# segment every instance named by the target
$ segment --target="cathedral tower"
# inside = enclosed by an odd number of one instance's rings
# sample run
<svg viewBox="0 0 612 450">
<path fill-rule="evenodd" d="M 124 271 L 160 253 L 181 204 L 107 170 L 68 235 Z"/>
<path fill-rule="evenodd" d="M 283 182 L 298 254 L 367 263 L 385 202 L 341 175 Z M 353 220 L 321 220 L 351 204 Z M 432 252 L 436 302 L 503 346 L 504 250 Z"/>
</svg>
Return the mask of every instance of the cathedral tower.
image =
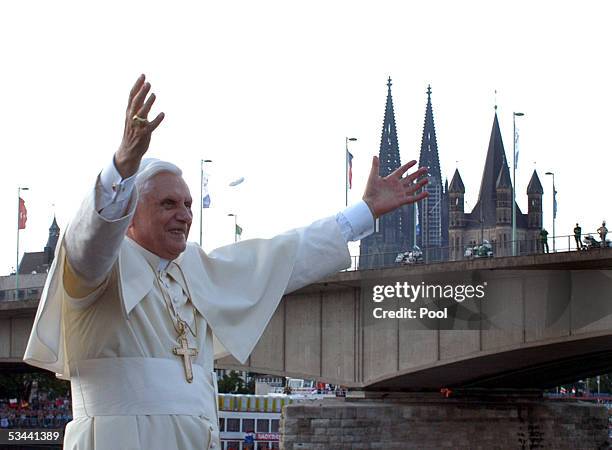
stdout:
<svg viewBox="0 0 612 450">
<path fill-rule="evenodd" d="M 407 205 L 379 218 L 378 229 L 371 235 L 360 241 L 360 259 L 359 268 L 364 269 L 393 265 L 397 254 L 411 249 L 414 244 L 414 205 Z M 379 176 L 388 176 L 401 165 L 391 89 L 392 83 L 389 77 L 387 84 L 387 97 L 380 144 L 379 157 L 380 163 Z"/>
</svg>

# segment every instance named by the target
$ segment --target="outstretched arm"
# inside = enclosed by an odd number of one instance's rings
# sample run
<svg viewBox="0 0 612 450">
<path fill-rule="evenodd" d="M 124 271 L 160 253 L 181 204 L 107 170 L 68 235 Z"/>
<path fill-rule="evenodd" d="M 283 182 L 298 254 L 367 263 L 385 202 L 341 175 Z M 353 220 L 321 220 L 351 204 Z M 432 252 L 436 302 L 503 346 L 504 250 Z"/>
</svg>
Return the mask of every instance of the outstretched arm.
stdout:
<svg viewBox="0 0 612 450">
<path fill-rule="evenodd" d="M 374 157 L 371 171 L 362 201 L 346 209 L 333 218 L 329 218 L 318 221 L 309 226 L 296 230 L 300 237 L 294 267 L 285 294 L 318 280 L 350 265 L 350 259 L 346 243 L 364 238 L 374 231 L 374 219 L 403 205 L 417 202 L 429 194 L 425 191 L 419 192 L 427 183 L 427 168 L 423 167 L 411 174 L 404 176 L 409 169 L 417 163 L 413 160 L 402 166 L 386 177 L 379 177 L 379 158 Z"/>
<path fill-rule="evenodd" d="M 67 288 L 73 287 L 71 295 L 81 298 L 91 292 L 104 281 L 116 259 L 136 205 L 136 196 L 133 190 L 133 179 L 125 181 L 136 174 L 142 158 L 148 149 L 152 133 L 159 125 L 165 116 L 161 112 L 153 121 L 149 122 L 147 116 L 155 100 L 155 93 L 146 98 L 152 85 L 145 81 L 145 76 L 141 75 L 130 91 L 124 124 L 124 131 L 121 143 L 113 158 L 113 165 L 103 171 L 96 183 L 95 192 L 86 199 L 66 233 L 65 242 L 68 263 L 64 276 Z"/>
</svg>

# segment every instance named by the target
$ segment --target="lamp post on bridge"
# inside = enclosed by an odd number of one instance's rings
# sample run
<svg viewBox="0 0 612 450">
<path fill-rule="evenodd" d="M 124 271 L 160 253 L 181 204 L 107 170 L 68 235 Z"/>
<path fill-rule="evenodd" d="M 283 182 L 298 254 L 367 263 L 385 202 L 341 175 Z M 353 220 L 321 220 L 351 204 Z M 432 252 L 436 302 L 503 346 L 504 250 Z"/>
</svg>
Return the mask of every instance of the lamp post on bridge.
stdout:
<svg viewBox="0 0 612 450">
<path fill-rule="evenodd" d="M 234 225 L 235 223 L 234 230 L 234 238 L 235 238 L 234 242 L 236 243 L 238 240 L 238 233 L 237 218 L 237 214 L 229 213 L 228 216 L 230 217 L 234 217 Z"/>
<path fill-rule="evenodd" d="M 555 174 L 552 172 L 547 172 L 544 174 L 552 176 L 553 190 L 553 253 L 555 253 L 555 228 L 556 212 L 557 208 L 556 203 L 556 193 L 557 193 L 555 185 Z"/>
</svg>

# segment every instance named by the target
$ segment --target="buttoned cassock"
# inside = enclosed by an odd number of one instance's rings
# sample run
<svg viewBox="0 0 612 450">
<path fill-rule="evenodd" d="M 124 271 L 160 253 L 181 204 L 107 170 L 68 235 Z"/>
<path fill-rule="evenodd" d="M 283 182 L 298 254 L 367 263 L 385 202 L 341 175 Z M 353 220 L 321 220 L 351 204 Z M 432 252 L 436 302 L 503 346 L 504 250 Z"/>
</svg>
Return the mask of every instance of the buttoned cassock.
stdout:
<svg viewBox="0 0 612 450">
<path fill-rule="evenodd" d="M 205 254 L 198 245 L 189 243 L 185 251 L 173 262 L 164 261 L 125 236 L 137 202 L 137 192 L 134 188 L 128 201 L 126 214 L 116 220 L 108 220 L 99 214 L 99 199 L 104 188 L 99 176 L 94 191 L 84 202 L 59 244 L 40 302 L 24 358 L 27 363 L 50 370 L 71 381 L 74 420 L 67 424 L 64 449 L 149 449 L 206 449 L 220 446 L 216 403 L 216 380 L 213 370 L 213 356 L 228 353 L 244 363 L 264 331 L 283 294 L 309 284 L 350 265 L 350 255 L 337 218 L 331 217 L 269 239 L 248 240 Z M 195 330 L 197 320 L 197 338 L 188 333 L 189 346 L 199 349 L 193 360 L 194 383 L 186 383 L 182 359 L 171 353 L 178 345 L 177 336 L 163 296 Z M 83 296 L 74 295 L 81 291 L 88 293 Z"/>
</svg>

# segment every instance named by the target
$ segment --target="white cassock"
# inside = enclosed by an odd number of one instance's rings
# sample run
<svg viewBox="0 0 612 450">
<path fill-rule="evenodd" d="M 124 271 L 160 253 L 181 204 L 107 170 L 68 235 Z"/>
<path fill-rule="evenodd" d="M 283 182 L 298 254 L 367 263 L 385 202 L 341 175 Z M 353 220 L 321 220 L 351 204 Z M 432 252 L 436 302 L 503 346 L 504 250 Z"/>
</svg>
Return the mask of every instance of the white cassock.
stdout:
<svg viewBox="0 0 612 450">
<path fill-rule="evenodd" d="M 351 265 L 346 241 L 360 238 L 372 231 L 373 219 L 363 201 L 337 215 L 267 240 L 248 240 L 205 254 L 199 246 L 190 243 L 182 254 L 172 262 L 162 260 L 125 236 L 137 203 L 137 192 L 119 179 L 113 201 L 121 198 L 121 192 L 128 192 L 117 219 L 107 219 L 99 212 L 105 208 L 102 203 L 109 190 L 109 179 L 119 175 L 111 165 L 98 178 L 94 191 L 85 201 L 60 243 L 42 295 L 24 358 L 27 363 L 53 371 L 70 380 L 74 419 L 66 427 L 64 449 L 141 449 L 154 450 L 219 448 L 216 378 L 212 368 L 215 351 L 229 353 L 244 363 L 258 341 L 284 293 L 311 283 Z M 197 356 L 191 357 L 193 382 L 186 382 L 186 359 L 173 353 L 178 344 L 174 311 L 189 324 L 193 332 L 187 331 L 188 347 L 197 349 Z"/>
</svg>

